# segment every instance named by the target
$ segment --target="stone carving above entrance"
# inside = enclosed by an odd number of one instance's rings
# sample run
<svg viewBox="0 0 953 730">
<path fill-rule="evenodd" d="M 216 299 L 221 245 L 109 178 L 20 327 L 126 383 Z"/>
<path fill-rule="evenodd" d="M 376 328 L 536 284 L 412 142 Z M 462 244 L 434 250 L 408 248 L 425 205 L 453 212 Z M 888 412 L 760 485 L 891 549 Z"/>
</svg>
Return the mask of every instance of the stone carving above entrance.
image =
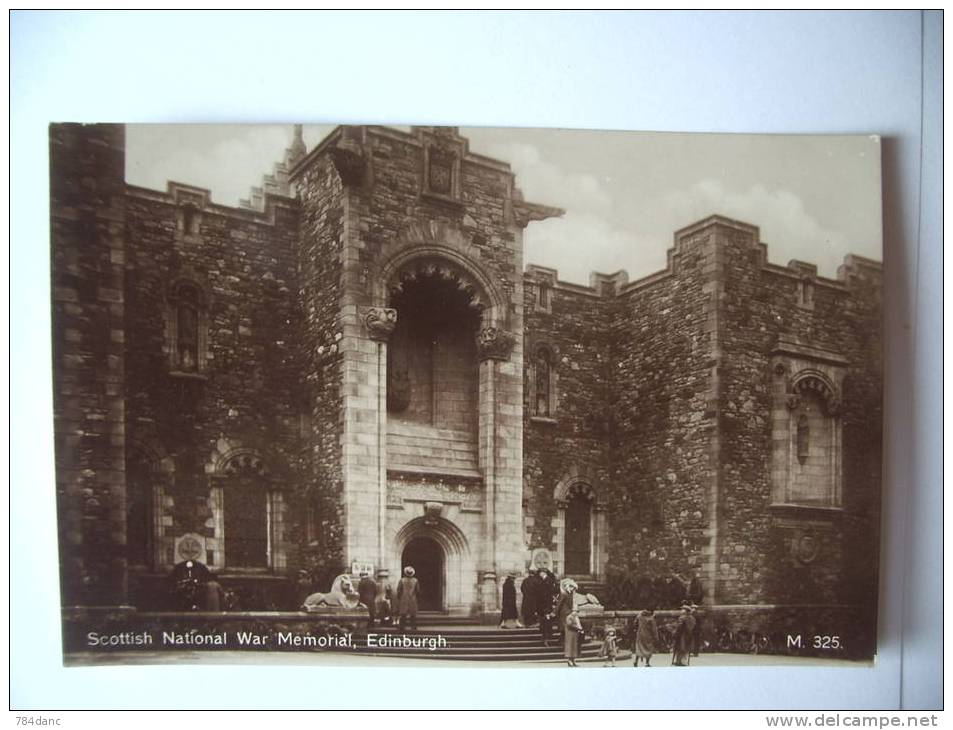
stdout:
<svg viewBox="0 0 953 730">
<path fill-rule="evenodd" d="M 397 323 L 397 309 L 381 307 L 360 307 L 360 315 L 370 338 L 379 341 L 386 341 L 392 333 Z"/>
<path fill-rule="evenodd" d="M 430 501 L 424 504 L 424 524 L 433 525 L 437 524 L 442 514 L 443 508 L 444 507 L 443 503 Z"/>
<path fill-rule="evenodd" d="M 797 408 L 800 394 L 816 393 L 824 404 L 827 415 L 836 416 L 840 409 L 840 403 L 831 384 L 824 379 L 814 374 L 809 374 L 796 380 L 793 389 L 794 393 L 789 398 L 788 407 L 793 409 Z M 792 398 L 796 401 L 792 407 L 791 402 Z"/>
<path fill-rule="evenodd" d="M 483 327 L 477 335 L 477 347 L 480 360 L 508 360 L 516 341 L 515 335 L 499 327 Z"/>
<path fill-rule="evenodd" d="M 437 278 L 450 282 L 467 296 L 469 306 L 474 309 L 481 310 L 486 307 L 487 303 L 481 294 L 482 286 L 469 272 L 452 262 L 435 257 L 423 257 L 408 262 L 401 266 L 389 286 L 389 295 L 392 297 L 402 292 L 406 286 L 428 278 Z"/>
</svg>

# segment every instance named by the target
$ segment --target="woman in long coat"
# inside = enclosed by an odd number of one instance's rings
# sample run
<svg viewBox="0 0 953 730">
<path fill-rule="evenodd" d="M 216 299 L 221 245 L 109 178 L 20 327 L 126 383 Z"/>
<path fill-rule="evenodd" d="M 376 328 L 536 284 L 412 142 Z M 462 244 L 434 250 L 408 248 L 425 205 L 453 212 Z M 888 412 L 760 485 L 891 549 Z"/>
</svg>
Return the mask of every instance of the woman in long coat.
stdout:
<svg viewBox="0 0 953 730">
<path fill-rule="evenodd" d="M 637 621 L 637 631 L 633 647 L 633 666 L 638 667 L 640 659 L 644 659 L 644 666 L 649 667 L 652 655 L 658 651 L 659 643 L 658 629 L 652 610 L 642 610 L 639 615 Z"/>
<path fill-rule="evenodd" d="M 677 666 L 687 666 L 690 662 L 690 655 L 693 643 L 693 636 L 695 624 L 695 619 L 692 615 L 690 606 L 682 605 L 682 614 L 679 618 L 674 638 L 673 660 L 673 664 Z"/>
<path fill-rule="evenodd" d="M 563 628 L 564 634 L 564 655 L 570 667 L 577 666 L 575 661 L 580 655 L 580 646 L 583 629 L 577 610 L 573 609 L 568 614 Z"/>
<path fill-rule="evenodd" d="M 560 585 L 560 594 L 555 606 L 557 624 L 562 632 L 566 633 L 566 621 L 569 613 L 575 609 L 575 593 L 578 587 L 576 583 L 571 579 L 564 579 Z"/>
<path fill-rule="evenodd" d="M 502 587 L 501 621 L 500 628 L 519 628 L 523 625 L 519 623 L 518 618 L 519 614 L 517 608 L 514 576 L 510 575 L 505 580 Z"/>
<path fill-rule="evenodd" d="M 412 566 L 406 566 L 404 570 L 404 576 L 399 580 L 397 591 L 397 598 L 400 627 L 404 629 L 408 620 L 413 631 L 417 629 L 417 598 L 419 591 L 419 581 L 414 577 L 415 571 Z"/>
</svg>

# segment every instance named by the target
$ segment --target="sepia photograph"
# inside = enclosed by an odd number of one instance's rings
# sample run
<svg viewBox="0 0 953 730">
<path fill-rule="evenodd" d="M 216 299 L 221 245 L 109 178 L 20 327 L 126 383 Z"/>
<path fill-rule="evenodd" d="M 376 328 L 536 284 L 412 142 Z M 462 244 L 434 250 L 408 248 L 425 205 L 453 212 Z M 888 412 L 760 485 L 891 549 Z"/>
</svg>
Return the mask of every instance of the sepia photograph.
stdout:
<svg viewBox="0 0 953 730">
<path fill-rule="evenodd" d="M 883 453 L 883 229 L 880 137 L 869 135 L 753 135 L 394 125 L 185 125 L 51 123 L 49 128 L 53 415 L 60 598 L 64 665 L 195 664 L 681 669 L 744 666 L 872 666 L 877 655 Z"/>
</svg>

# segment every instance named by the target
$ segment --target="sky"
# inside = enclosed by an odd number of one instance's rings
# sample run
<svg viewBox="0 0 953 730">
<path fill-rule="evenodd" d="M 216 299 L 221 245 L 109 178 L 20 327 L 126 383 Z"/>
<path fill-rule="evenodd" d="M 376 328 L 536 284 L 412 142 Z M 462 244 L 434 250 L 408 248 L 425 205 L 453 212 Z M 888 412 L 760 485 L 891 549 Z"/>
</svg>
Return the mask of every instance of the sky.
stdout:
<svg viewBox="0 0 953 730">
<path fill-rule="evenodd" d="M 784 265 L 793 258 L 816 264 L 820 275 L 833 278 L 846 253 L 882 260 L 880 142 L 872 136 L 682 134 L 462 127 L 460 133 L 469 138 L 471 151 L 509 162 L 527 201 L 564 208 L 564 217 L 531 223 L 524 234 L 524 262 L 556 268 L 562 280 L 587 285 L 591 271 L 611 273 L 624 268 L 633 281 L 664 268 L 674 231 L 714 213 L 758 225 L 771 262 Z M 292 125 L 128 125 L 127 130 L 127 182 L 164 191 L 167 179 L 208 188 L 215 203 L 237 205 L 283 155 L 292 138 Z M 309 151 L 334 127 L 326 125 L 304 125 L 304 139 Z"/>
</svg>

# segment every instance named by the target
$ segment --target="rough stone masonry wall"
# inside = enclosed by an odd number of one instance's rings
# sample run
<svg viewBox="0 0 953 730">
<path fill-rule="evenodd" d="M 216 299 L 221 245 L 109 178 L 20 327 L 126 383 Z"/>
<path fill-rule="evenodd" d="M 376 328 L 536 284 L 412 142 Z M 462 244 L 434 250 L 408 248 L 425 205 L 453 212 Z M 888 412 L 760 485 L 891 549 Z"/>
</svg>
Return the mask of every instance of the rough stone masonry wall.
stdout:
<svg viewBox="0 0 953 730">
<path fill-rule="evenodd" d="M 592 486 L 599 508 L 612 503 L 606 501 L 615 490 L 610 482 L 609 453 L 614 433 L 615 416 L 610 402 L 613 364 L 609 323 L 612 300 L 598 296 L 595 290 L 581 291 L 582 287 L 558 286 L 550 289 L 550 307 L 537 306 L 539 285 L 529 276 L 524 288 L 525 334 L 525 366 L 523 422 L 524 434 L 524 494 L 527 545 L 530 549 L 545 548 L 555 556 L 565 535 L 557 520 L 558 510 L 555 495 L 557 485 L 568 478 L 577 477 Z M 547 347 L 553 354 L 557 404 L 550 418 L 541 418 L 535 414 L 534 357 L 539 346 Z M 553 569 L 559 574 L 564 573 L 564 566 L 556 564 Z"/>
<path fill-rule="evenodd" d="M 344 416 L 343 393 L 343 368 L 340 350 L 341 328 L 342 265 L 344 241 L 344 196 L 340 179 L 329 159 L 323 157 L 302 171 L 297 183 L 300 212 L 298 255 L 298 299 L 303 312 L 299 335 L 306 390 L 304 400 L 309 412 L 309 439 L 313 453 L 312 472 L 309 476 L 309 506 L 314 516 L 311 532 L 308 560 L 322 590 L 329 588 L 331 578 L 345 567 L 344 553 L 346 513 L 341 445 Z"/>
<path fill-rule="evenodd" d="M 715 371 L 717 322 L 715 318 L 717 253 L 709 231 L 679 234 L 666 271 L 622 288 L 612 320 L 614 375 L 611 398 L 614 408 L 615 427 L 609 492 L 610 580 L 614 574 L 655 579 L 677 576 L 686 581 L 698 576 L 705 586 L 705 601 L 712 601 L 713 491 L 717 479 Z"/>
<path fill-rule="evenodd" d="M 719 568 L 723 576 L 724 603 L 823 603 L 875 605 L 878 566 L 881 433 L 881 301 L 879 264 L 849 257 L 840 282 L 818 278 L 813 267 L 795 263 L 788 269 L 766 265 L 755 227 L 737 225 L 724 234 L 726 272 L 722 338 L 725 355 L 722 371 L 723 474 Z M 805 508 L 772 508 L 771 461 L 771 393 L 772 387 L 771 352 L 780 337 L 839 354 L 848 360 L 840 417 L 843 425 L 842 510 L 813 510 Z M 791 541 L 807 530 L 818 541 L 817 557 L 806 563 L 795 558 Z M 811 306 L 799 305 L 798 289 L 805 280 L 814 288 Z"/>
<path fill-rule="evenodd" d="M 50 127 L 53 345 L 54 423 L 62 605 L 117 605 L 126 603 L 125 452 L 123 381 L 124 301 L 124 128 L 120 125 L 55 124 Z"/>
<path fill-rule="evenodd" d="M 221 479 L 230 454 L 253 453 L 267 469 L 260 484 L 282 492 L 287 515 L 298 519 L 306 459 L 299 432 L 302 414 L 301 364 L 297 347 L 296 273 L 294 255 L 297 215 L 290 203 L 273 199 L 264 215 L 210 204 L 205 191 L 172 184 L 168 194 L 131 187 L 126 197 L 128 252 L 126 264 L 126 393 L 130 459 L 147 457 L 165 462 L 171 472 L 163 478 L 159 520 L 158 564 L 172 563 L 174 538 L 190 531 L 205 536 L 214 567 L 222 568 L 221 518 L 212 517 L 218 507 L 210 490 Z M 207 354 L 196 376 L 173 374 L 166 323 L 174 311 L 175 286 L 185 280 L 200 288 Z M 301 521 L 292 519 L 277 530 L 273 552 L 283 557 L 272 566 L 280 568 L 301 560 L 291 546 L 303 541 Z M 184 230 L 182 205 L 193 203 L 193 231 Z"/>
</svg>

